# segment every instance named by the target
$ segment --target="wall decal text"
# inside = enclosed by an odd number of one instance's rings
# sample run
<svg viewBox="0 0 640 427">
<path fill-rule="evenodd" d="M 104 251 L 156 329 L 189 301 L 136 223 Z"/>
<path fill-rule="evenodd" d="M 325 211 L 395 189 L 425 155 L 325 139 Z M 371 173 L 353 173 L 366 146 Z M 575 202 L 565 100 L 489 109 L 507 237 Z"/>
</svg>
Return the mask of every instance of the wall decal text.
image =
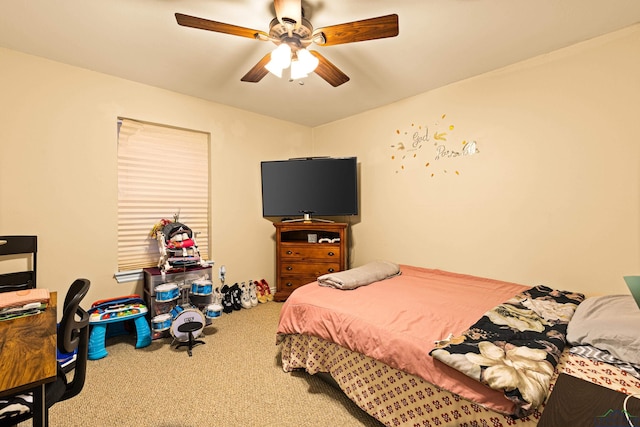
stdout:
<svg viewBox="0 0 640 427">
<path fill-rule="evenodd" d="M 480 152 L 477 141 L 462 140 L 458 143 L 449 141 L 454 139 L 455 126 L 450 124 L 443 129 L 441 122 L 446 121 L 446 114 L 443 114 L 440 119 L 431 125 L 417 125 L 413 122 L 407 130 L 396 129 L 396 141 L 390 146 L 394 153 L 390 156 L 396 167 L 395 173 L 400 173 L 408 168 L 423 167 L 427 168 L 431 177 L 435 177 L 438 172 L 448 173 L 445 162 L 450 159 L 459 157 L 472 156 Z M 455 170 L 455 175 L 460 175 L 460 170 Z"/>
</svg>

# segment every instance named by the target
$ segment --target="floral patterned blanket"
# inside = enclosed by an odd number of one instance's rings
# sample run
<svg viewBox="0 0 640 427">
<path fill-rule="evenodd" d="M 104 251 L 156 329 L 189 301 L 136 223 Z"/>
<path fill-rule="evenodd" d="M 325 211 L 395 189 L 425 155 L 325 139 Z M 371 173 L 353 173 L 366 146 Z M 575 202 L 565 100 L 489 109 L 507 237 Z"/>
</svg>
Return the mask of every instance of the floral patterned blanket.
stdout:
<svg viewBox="0 0 640 427">
<path fill-rule="evenodd" d="M 512 416 L 519 418 L 529 415 L 546 399 L 554 369 L 566 344 L 566 334 L 567 326 L 576 308 L 584 299 L 584 295 L 576 293 L 556 290 L 540 285 L 523 292 L 485 313 L 482 318 L 459 336 L 440 341 L 430 355 L 440 361 L 494 389 L 503 391 L 506 397 L 515 403 L 516 411 Z"/>
</svg>

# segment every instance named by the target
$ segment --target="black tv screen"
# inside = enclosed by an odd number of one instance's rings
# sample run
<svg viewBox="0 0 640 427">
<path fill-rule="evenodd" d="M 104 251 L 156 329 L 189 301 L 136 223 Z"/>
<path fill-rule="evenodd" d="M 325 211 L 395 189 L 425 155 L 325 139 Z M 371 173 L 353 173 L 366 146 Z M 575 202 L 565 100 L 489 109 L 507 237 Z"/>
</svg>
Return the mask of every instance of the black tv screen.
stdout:
<svg viewBox="0 0 640 427">
<path fill-rule="evenodd" d="M 288 217 L 304 215 L 317 216 L 331 216 L 358 215 L 357 157 L 346 157 L 344 158 L 308 158 L 261 162 L 263 217 Z"/>
</svg>

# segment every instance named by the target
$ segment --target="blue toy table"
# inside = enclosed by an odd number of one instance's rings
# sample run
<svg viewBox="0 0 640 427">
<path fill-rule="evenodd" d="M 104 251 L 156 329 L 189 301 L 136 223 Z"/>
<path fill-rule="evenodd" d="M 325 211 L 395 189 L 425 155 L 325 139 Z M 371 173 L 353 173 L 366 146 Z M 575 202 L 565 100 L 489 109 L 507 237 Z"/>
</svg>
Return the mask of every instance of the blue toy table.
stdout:
<svg viewBox="0 0 640 427">
<path fill-rule="evenodd" d="M 126 298 L 118 298 L 95 303 L 89 311 L 90 317 L 89 321 L 91 329 L 88 350 L 88 360 L 95 360 L 100 359 L 108 355 L 105 345 L 106 338 L 129 333 L 125 328 L 125 321 L 133 321 L 136 329 L 137 340 L 135 348 L 142 348 L 151 344 L 151 333 L 148 322 L 145 317 L 148 311 L 142 299 L 128 297 Z"/>
</svg>

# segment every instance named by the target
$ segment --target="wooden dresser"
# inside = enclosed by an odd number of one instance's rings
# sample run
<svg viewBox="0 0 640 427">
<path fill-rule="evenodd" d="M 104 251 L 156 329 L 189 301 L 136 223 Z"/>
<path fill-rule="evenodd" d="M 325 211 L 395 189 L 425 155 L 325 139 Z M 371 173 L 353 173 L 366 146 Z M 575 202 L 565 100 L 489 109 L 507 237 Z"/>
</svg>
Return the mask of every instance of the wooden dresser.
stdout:
<svg viewBox="0 0 640 427">
<path fill-rule="evenodd" d="M 344 270 L 347 268 L 347 223 L 303 222 L 281 222 L 273 224 L 276 228 L 276 292 L 274 296 L 274 301 L 285 301 L 294 289 L 314 281 L 323 274 Z"/>
</svg>

